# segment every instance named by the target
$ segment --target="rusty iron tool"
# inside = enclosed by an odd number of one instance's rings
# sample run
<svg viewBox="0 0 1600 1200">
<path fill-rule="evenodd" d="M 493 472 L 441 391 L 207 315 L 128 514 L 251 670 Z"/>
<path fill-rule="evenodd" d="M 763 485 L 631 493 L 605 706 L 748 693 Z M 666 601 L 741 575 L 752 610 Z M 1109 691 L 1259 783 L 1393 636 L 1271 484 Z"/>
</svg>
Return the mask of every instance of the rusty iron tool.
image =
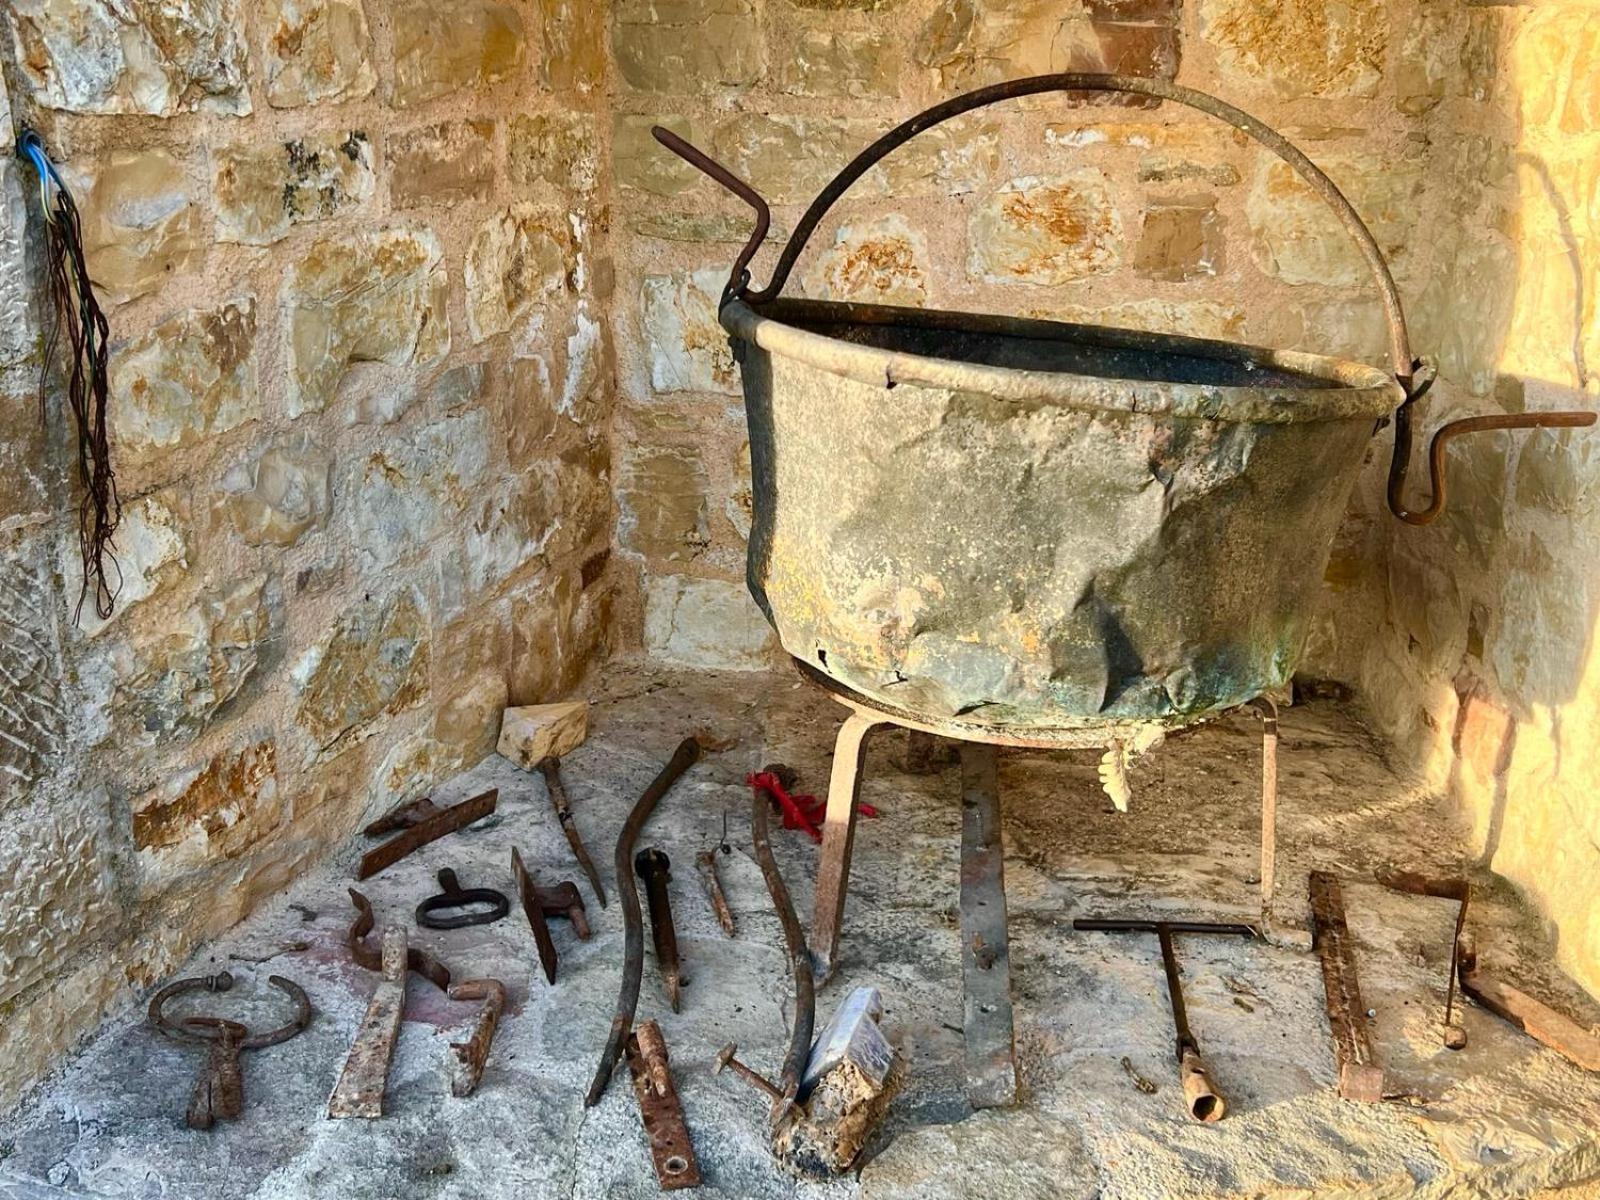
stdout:
<svg viewBox="0 0 1600 1200">
<path fill-rule="evenodd" d="M 1172 937 L 1178 934 L 1224 935 L 1257 938 L 1261 935 L 1257 926 L 1245 923 L 1218 923 L 1187 921 L 1160 921 L 1082 918 L 1073 921 L 1074 930 L 1155 933 L 1158 938 L 1169 999 L 1176 1032 L 1176 1050 L 1180 1082 L 1191 1118 L 1204 1123 L 1213 1123 L 1222 1119 L 1227 1111 L 1226 1101 L 1213 1084 L 1188 1021 Z"/>
<path fill-rule="evenodd" d="M 626 1054 L 635 1093 L 658 1181 L 662 1190 L 676 1190 L 699 1186 L 702 1181 L 697 1159 L 670 1071 L 667 1047 L 657 1022 L 648 1019 L 626 1038 Z"/>
<path fill-rule="evenodd" d="M 734 937 L 736 933 L 734 919 L 717 873 L 717 855 L 731 853 L 731 848 L 724 843 L 717 847 L 699 852 L 696 857 L 696 867 L 702 878 L 709 903 L 726 937 Z"/>
<path fill-rule="evenodd" d="M 506 989 L 500 981 L 492 979 L 472 979 L 452 987 L 448 993 L 451 1000 L 460 1001 L 480 1000 L 484 1002 L 468 1042 L 451 1043 L 452 1059 L 451 1086 L 452 1096 L 463 1097 L 470 1095 L 476 1088 L 481 1078 L 496 1029 L 507 1000 Z"/>
<path fill-rule="evenodd" d="M 1510 984 L 1479 969 L 1475 949 L 1462 947 L 1459 958 L 1460 984 L 1462 991 L 1493 1013 L 1582 1068 L 1591 1071 L 1600 1071 L 1600 1038 L 1572 1020 Z"/>
<path fill-rule="evenodd" d="M 365 880 L 427 844 L 464 827 L 493 812 L 497 805 L 498 789 L 491 789 L 460 803 L 441 810 L 428 799 L 413 801 L 397 807 L 367 826 L 363 832 L 369 836 L 379 836 L 385 833 L 399 831 L 395 837 L 363 855 L 357 873 L 358 880 Z"/>
<path fill-rule="evenodd" d="M 537 767 L 545 779 L 548 792 L 559 822 L 577 861 L 589 881 L 602 908 L 607 907 L 608 901 L 596 867 L 586 849 L 574 822 L 569 799 L 559 774 L 560 759 L 552 756 L 540 760 Z"/>
<path fill-rule="evenodd" d="M 669 857 L 658 848 L 650 847 L 638 852 L 634 860 L 635 869 L 644 882 L 655 956 L 671 1010 L 676 1014 L 681 1008 L 682 972 L 668 887 L 671 878 Z"/>
<path fill-rule="evenodd" d="M 310 948 L 310 943 L 302 941 L 292 941 L 283 944 L 276 950 L 262 954 L 246 954 L 230 953 L 227 958 L 231 961 L 248 963 L 258 965 L 263 964 L 283 955 L 302 952 Z"/>
<path fill-rule="evenodd" d="M 358 914 L 347 935 L 347 945 L 355 962 L 367 970 L 382 971 L 381 948 L 366 939 L 375 926 L 374 912 L 368 898 L 352 887 L 348 892 Z M 422 948 L 412 946 L 407 949 L 408 969 L 426 979 L 442 991 L 447 991 L 450 985 L 450 972 L 434 955 Z"/>
<path fill-rule="evenodd" d="M 1009 943 L 997 750 L 993 745 L 963 741 L 959 749 L 962 779 L 962 826 L 959 904 L 963 982 L 963 1013 L 966 1091 L 973 1108 L 1007 1107 L 1015 1103 L 1017 1087 L 1014 1022 L 1010 980 Z"/>
<path fill-rule="evenodd" d="M 1326 1009 L 1333 1038 L 1341 1097 L 1368 1102 L 1382 1101 L 1383 1076 L 1372 1042 L 1369 1020 L 1361 994 L 1353 946 L 1346 919 L 1340 883 L 1330 872 L 1312 871 L 1309 884 L 1314 943 L 1320 958 L 1325 989 Z"/>
<path fill-rule="evenodd" d="M 547 917 L 563 917 L 569 920 L 579 940 L 589 940 L 591 933 L 581 892 L 573 882 L 567 880 L 551 886 L 538 886 L 525 866 L 518 849 L 514 847 L 512 858 L 513 875 L 517 882 L 519 898 L 534 934 L 547 980 L 554 984 L 558 958 L 548 927 Z"/>
<path fill-rule="evenodd" d="M 403 1016 L 406 981 L 408 976 L 406 932 L 402 926 L 389 926 L 384 930 L 382 942 L 382 977 L 376 987 L 343 1069 L 328 1104 L 328 1117 L 337 1119 L 356 1117 L 373 1119 L 383 1116 L 383 1100 L 390 1064 Z"/>
<path fill-rule="evenodd" d="M 179 1041 L 208 1043 L 207 1059 L 198 1074 L 186 1112 L 186 1122 L 192 1129 L 210 1129 L 217 1119 L 235 1119 L 242 1113 L 244 1098 L 241 1052 L 279 1044 L 297 1035 L 309 1024 L 313 1011 L 306 993 L 296 983 L 275 974 L 267 981 L 285 993 L 295 1005 L 295 1013 L 285 1025 L 266 1033 L 252 1035 L 247 1027 L 237 1022 L 211 1016 L 191 1016 L 175 1023 L 164 1014 L 165 1004 L 175 996 L 198 989 L 221 993 L 231 989 L 235 980 L 227 971 L 207 976 L 177 980 L 158 990 L 148 1005 L 148 1019 L 160 1032 Z"/>
<path fill-rule="evenodd" d="M 642 793 L 619 834 L 614 856 L 614 865 L 625 925 L 624 964 L 617 1005 L 607 1043 L 585 1099 L 585 1107 L 591 1107 L 599 1101 L 621 1056 L 636 1011 L 643 970 L 643 929 L 637 889 L 631 867 L 634 846 L 645 823 L 664 794 L 700 757 L 701 747 L 694 737 L 688 737 L 681 742 L 668 762 Z"/>
<path fill-rule="evenodd" d="M 805 935 L 773 852 L 770 835 L 770 803 L 764 789 L 752 789 L 751 818 L 752 844 L 775 910 L 783 930 L 786 950 L 795 990 L 794 1018 L 783 1070 L 776 1085 L 781 1096 L 773 1104 L 770 1119 L 775 1128 L 793 1116 L 811 1045 L 815 1020 L 815 985 L 814 970 Z"/>
<path fill-rule="evenodd" d="M 1466 1030 L 1454 1021 L 1454 1003 L 1464 931 L 1471 895 L 1471 883 L 1463 877 L 1436 877 L 1416 872 L 1397 869 L 1381 869 L 1374 873 L 1377 882 L 1386 888 L 1407 894 L 1440 898 L 1456 901 L 1458 906 L 1451 947 L 1444 1016 L 1444 1045 L 1451 1049 L 1464 1049 L 1467 1043 Z"/>
<path fill-rule="evenodd" d="M 437 877 L 442 892 L 419 903 L 415 911 L 415 918 L 419 926 L 442 930 L 453 929 L 499 921 L 511 911 L 509 901 L 503 893 L 491 888 L 462 889 L 454 871 L 448 867 L 439 871 Z M 461 909 L 448 917 L 437 914 Z"/>
</svg>

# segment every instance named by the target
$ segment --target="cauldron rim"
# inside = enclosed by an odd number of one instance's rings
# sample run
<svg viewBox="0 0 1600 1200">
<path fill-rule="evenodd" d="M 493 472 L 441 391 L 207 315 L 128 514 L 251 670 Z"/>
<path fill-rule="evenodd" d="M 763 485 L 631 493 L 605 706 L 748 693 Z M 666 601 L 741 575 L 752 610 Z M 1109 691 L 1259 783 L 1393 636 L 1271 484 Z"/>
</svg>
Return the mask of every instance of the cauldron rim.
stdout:
<svg viewBox="0 0 1600 1200">
<path fill-rule="evenodd" d="M 729 334 L 770 353 L 838 376 L 888 387 L 907 384 L 978 393 L 1021 403 L 1046 403 L 1077 410 L 1272 424 L 1375 419 L 1388 415 L 1404 400 L 1403 390 L 1387 371 L 1352 360 L 1232 342 L 1096 325 L 945 310 L 782 298 L 755 306 L 738 297 L 724 303 L 718 318 Z M 801 327 L 805 325 L 896 326 L 1013 338 L 1056 340 L 1149 354 L 1203 358 L 1307 377 L 1308 385 L 1195 383 L 1022 369 L 864 345 Z"/>
</svg>

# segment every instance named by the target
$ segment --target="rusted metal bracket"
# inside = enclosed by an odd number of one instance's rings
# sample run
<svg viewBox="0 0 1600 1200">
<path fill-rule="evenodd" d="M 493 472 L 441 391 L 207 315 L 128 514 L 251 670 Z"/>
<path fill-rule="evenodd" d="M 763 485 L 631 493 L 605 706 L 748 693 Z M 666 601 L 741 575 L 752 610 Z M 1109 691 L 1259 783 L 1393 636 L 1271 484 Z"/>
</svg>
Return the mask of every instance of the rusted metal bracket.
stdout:
<svg viewBox="0 0 1600 1200">
<path fill-rule="evenodd" d="M 534 935 L 542 969 L 549 983 L 555 983 L 558 966 L 558 955 L 546 921 L 549 916 L 568 918 L 580 940 L 587 940 L 591 934 L 582 897 L 576 885 L 568 880 L 549 887 L 538 886 L 525 866 L 519 850 L 512 848 L 512 870 L 517 886 L 520 903 Z"/>
<path fill-rule="evenodd" d="M 696 867 L 702 878 L 709 903 L 725 936 L 734 937 L 736 933 L 735 922 L 717 872 L 717 858 L 719 853 L 725 854 L 731 852 L 725 843 L 717 847 L 699 852 L 696 857 Z"/>
<path fill-rule="evenodd" d="M 1475 952 L 1468 948 L 1462 951 L 1459 958 L 1461 990 L 1487 1009 L 1543 1044 L 1558 1052 L 1576 1065 L 1590 1071 L 1600 1071 L 1600 1037 L 1512 985 L 1478 969 Z"/>
<path fill-rule="evenodd" d="M 559 822 L 580 867 L 589 881 L 602 908 L 607 907 L 607 897 L 596 868 L 575 825 L 568 797 L 560 776 L 560 759 L 548 756 L 536 765 L 546 781 L 548 792 Z"/>
<path fill-rule="evenodd" d="M 358 869 L 357 880 L 365 880 L 425 845 L 476 821 L 494 811 L 497 803 L 498 789 L 492 789 L 446 809 L 440 809 L 427 799 L 413 801 L 397 807 L 367 826 L 363 832 L 370 837 L 401 830 L 397 836 L 363 855 Z"/>
<path fill-rule="evenodd" d="M 1465 1049 L 1467 1038 L 1465 1029 L 1454 1021 L 1454 1000 L 1465 925 L 1471 896 L 1471 883 L 1463 877 L 1435 877 L 1416 872 L 1394 869 L 1381 869 L 1374 874 L 1377 882 L 1386 888 L 1407 894 L 1452 900 L 1458 903 L 1456 919 L 1452 936 L 1444 1016 L 1444 1045 L 1451 1049 Z"/>
<path fill-rule="evenodd" d="M 351 887 L 349 894 L 357 910 L 357 916 L 350 928 L 346 939 L 352 958 L 359 966 L 374 971 L 382 971 L 382 953 L 380 947 L 367 940 L 367 935 L 374 929 L 375 919 L 371 904 L 363 894 Z M 407 947 L 408 969 L 426 979 L 443 991 L 448 990 L 451 978 L 449 970 L 431 953 L 419 947 Z"/>
<path fill-rule="evenodd" d="M 343 1069 L 328 1104 L 328 1117 L 337 1119 L 354 1117 L 381 1118 L 389 1068 L 403 1016 L 405 989 L 408 972 L 406 931 L 400 926 L 389 926 L 383 932 L 382 977 L 376 987 Z"/>
<path fill-rule="evenodd" d="M 1370 1027 L 1361 993 L 1351 936 L 1348 928 L 1339 880 L 1329 872 L 1314 871 L 1309 875 L 1314 944 L 1320 959 L 1325 989 L 1325 999 L 1338 1069 L 1338 1091 L 1343 1098 L 1367 1102 L 1380 1102 L 1383 1094 L 1383 1074 L 1372 1043 Z"/>
<path fill-rule="evenodd" d="M 640 878 L 644 881 L 655 955 L 671 1010 L 676 1014 L 681 1008 L 682 972 L 668 887 L 671 878 L 669 857 L 658 848 L 648 847 L 635 855 L 634 864 Z"/>
<path fill-rule="evenodd" d="M 296 984 L 282 976 L 270 976 L 268 982 L 286 994 L 295 1005 L 295 1013 L 288 1023 L 268 1033 L 253 1034 L 241 1023 L 211 1016 L 191 1016 L 175 1023 L 164 1014 L 164 1006 L 172 997 L 198 989 L 221 993 L 231 989 L 235 980 L 227 971 L 207 976 L 178 980 L 161 988 L 151 999 L 147 1012 L 149 1022 L 166 1035 L 180 1041 L 208 1043 L 207 1059 L 197 1076 L 186 1113 L 186 1124 L 195 1129 L 210 1129 L 217 1119 L 235 1119 L 242 1113 L 244 1098 L 241 1052 L 279 1044 L 295 1036 L 309 1024 L 313 1011 L 306 993 Z"/>
<path fill-rule="evenodd" d="M 453 869 L 445 868 L 438 872 L 437 877 L 441 890 L 440 894 L 425 899 L 416 907 L 415 918 L 420 927 L 444 930 L 496 922 L 509 914 L 509 901 L 504 894 L 494 889 L 484 888 L 463 889 Z M 461 910 L 450 916 L 439 916 L 439 912 Z"/>
<path fill-rule="evenodd" d="M 964 1023 L 967 1095 L 974 1108 L 1004 1107 L 1015 1103 L 1017 1086 L 999 790 L 995 746 L 965 741 L 960 748 L 962 771 L 962 841 L 960 875 L 960 913 L 964 994 Z"/>
<path fill-rule="evenodd" d="M 701 748 L 696 738 L 690 737 L 681 742 L 668 762 L 641 795 L 620 832 L 614 854 L 614 867 L 625 925 L 624 964 L 617 1005 L 607 1043 L 585 1099 L 585 1107 L 591 1107 L 599 1101 L 621 1056 L 636 1011 L 643 970 L 643 932 L 638 893 L 632 869 L 632 858 L 638 835 L 662 796 L 699 759 Z"/>
<path fill-rule="evenodd" d="M 506 989 L 500 981 L 492 979 L 472 979 L 450 988 L 449 999 L 457 1001 L 484 1000 L 470 1038 L 465 1043 L 451 1043 L 452 1056 L 451 1091 L 455 1097 L 468 1097 L 476 1088 L 481 1078 L 496 1029 L 507 1000 Z"/>
<path fill-rule="evenodd" d="M 1184 921 L 1158 921 L 1084 918 L 1073 921 L 1074 930 L 1155 933 L 1158 938 L 1169 1000 L 1176 1033 L 1176 1056 L 1180 1082 L 1189 1115 L 1198 1122 L 1211 1123 L 1221 1120 L 1227 1112 L 1226 1101 L 1213 1084 L 1188 1021 L 1173 940 L 1176 934 L 1220 935 L 1260 938 L 1260 930 L 1251 924 Z"/>
<path fill-rule="evenodd" d="M 642 1023 L 626 1040 L 626 1053 L 635 1093 L 658 1181 L 663 1191 L 698 1187 L 702 1182 L 697 1159 L 670 1071 L 667 1047 L 658 1024 L 651 1020 Z"/>
</svg>

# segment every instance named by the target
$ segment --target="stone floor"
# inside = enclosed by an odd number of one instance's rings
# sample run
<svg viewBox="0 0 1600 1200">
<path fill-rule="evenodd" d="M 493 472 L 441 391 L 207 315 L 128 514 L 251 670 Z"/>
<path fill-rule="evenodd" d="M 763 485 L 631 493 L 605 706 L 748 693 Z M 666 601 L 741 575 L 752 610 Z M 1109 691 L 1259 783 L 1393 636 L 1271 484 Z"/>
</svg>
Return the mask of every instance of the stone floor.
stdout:
<svg viewBox="0 0 1600 1200">
<path fill-rule="evenodd" d="M 1256 942 L 1179 939 L 1192 1024 L 1232 1110 L 1218 1126 L 1186 1120 L 1172 1065 L 1169 1017 L 1154 939 L 1072 932 L 1073 916 L 1110 913 L 1249 914 L 1254 898 L 1259 730 L 1252 718 L 1224 721 L 1167 743 L 1135 771 L 1132 813 L 1117 815 L 1096 786 L 1094 755 L 1002 754 L 1021 1104 L 974 1115 L 962 1095 L 961 979 L 957 939 L 958 771 L 915 777 L 900 770 L 905 735 L 882 731 L 870 745 L 864 795 L 883 815 L 860 826 L 840 977 L 821 994 L 821 1018 L 854 983 L 872 982 L 886 998 L 885 1029 L 909 1059 L 909 1080 L 860 1174 L 828 1186 L 799 1185 L 775 1169 L 764 1146 L 764 1108 L 740 1082 L 710 1072 L 715 1048 L 732 1038 L 747 1061 L 772 1070 L 783 1053 L 786 987 L 780 932 L 748 846 L 747 771 L 779 759 L 820 790 L 842 709 L 787 676 L 646 674 L 630 669 L 596 682 L 591 738 L 564 766 L 578 822 L 608 881 L 611 841 L 632 801 L 685 733 L 700 730 L 738 743 L 702 762 L 666 797 L 645 833 L 675 861 L 674 898 L 688 982 L 682 1015 L 668 1012 L 649 961 L 639 1014 L 661 1019 L 705 1178 L 704 1195 L 829 1197 L 1506 1196 L 1533 1194 L 1600 1176 L 1600 1077 L 1587 1075 L 1479 1009 L 1467 1010 L 1468 1050 L 1442 1050 L 1437 1035 L 1452 905 L 1388 893 L 1363 879 L 1384 862 L 1435 870 L 1458 865 L 1460 837 L 1438 802 L 1397 776 L 1350 709 L 1322 701 L 1287 711 L 1283 722 L 1281 876 L 1285 910 L 1300 909 L 1312 865 L 1340 871 L 1393 1101 L 1365 1106 L 1338 1099 L 1315 956 Z M 305 985 L 318 1012 L 306 1034 L 245 1058 L 245 1116 L 206 1133 L 187 1131 L 181 1119 L 198 1054 L 157 1037 L 133 1010 L 113 1021 L 0 1125 L 0 1197 L 613 1197 L 653 1195 L 655 1186 L 625 1070 L 592 1111 L 580 1103 L 608 1026 L 622 955 L 619 911 L 589 904 L 595 937 L 580 944 L 563 921 L 552 923 L 562 962 L 555 988 L 534 977 L 532 937 L 519 915 L 486 928 L 414 933 L 462 977 L 487 973 L 507 981 L 513 997 L 476 1096 L 449 1096 L 446 1042 L 463 1036 L 473 1013 L 414 976 L 383 1121 L 327 1121 L 324 1108 L 374 979 L 349 962 L 342 941 L 352 913 L 345 891 L 361 846 L 354 844 L 189 965 L 186 975 L 229 967 L 240 980 L 232 999 L 264 1024 L 280 1012 L 264 976 L 278 971 Z M 380 921 L 405 921 L 446 864 L 468 885 L 512 889 L 508 855 L 515 844 L 541 879 L 578 878 L 539 779 L 495 757 L 438 792 L 443 801 L 499 786 L 498 813 L 368 881 Z M 1539 926 L 1487 880 L 1471 921 L 1486 961 L 1590 1023 L 1600 1009 L 1546 967 Z M 722 868 L 739 935 L 723 939 L 700 890 L 692 856 L 721 836 L 724 818 L 736 851 Z M 778 832 L 778 851 L 804 915 L 817 853 L 802 833 Z M 260 966 L 228 960 L 299 940 L 311 946 Z"/>
</svg>

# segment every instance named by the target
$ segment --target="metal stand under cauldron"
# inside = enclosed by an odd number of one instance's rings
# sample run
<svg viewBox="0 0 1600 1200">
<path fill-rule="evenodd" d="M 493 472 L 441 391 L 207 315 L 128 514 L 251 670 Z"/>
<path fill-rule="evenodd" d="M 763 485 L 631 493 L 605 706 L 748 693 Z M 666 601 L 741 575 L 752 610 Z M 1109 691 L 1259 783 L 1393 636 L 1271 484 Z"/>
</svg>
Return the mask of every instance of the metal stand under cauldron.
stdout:
<svg viewBox="0 0 1600 1200">
<path fill-rule="evenodd" d="M 959 906 L 961 923 L 967 1094 L 974 1108 L 1002 1107 L 1015 1102 L 1016 1082 L 997 750 L 1001 746 L 1045 750 L 1084 749 L 1084 729 L 1011 731 L 955 719 L 937 720 L 870 700 L 796 658 L 800 675 L 850 711 L 837 736 L 828 789 L 810 945 L 818 985 L 828 980 L 836 965 L 863 774 L 865 738 L 870 731 L 887 723 L 917 734 L 945 737 L 959 741 L 962 779 L 962 839 Z M 1274 701 L 1263 695 L 1245 705 L 1259 716 L 1263 725 L 1260 864 L 1261 929 L 1264 933 L 1276 927 L 1274 916 L 1278 711 Z"/>
</svg>

